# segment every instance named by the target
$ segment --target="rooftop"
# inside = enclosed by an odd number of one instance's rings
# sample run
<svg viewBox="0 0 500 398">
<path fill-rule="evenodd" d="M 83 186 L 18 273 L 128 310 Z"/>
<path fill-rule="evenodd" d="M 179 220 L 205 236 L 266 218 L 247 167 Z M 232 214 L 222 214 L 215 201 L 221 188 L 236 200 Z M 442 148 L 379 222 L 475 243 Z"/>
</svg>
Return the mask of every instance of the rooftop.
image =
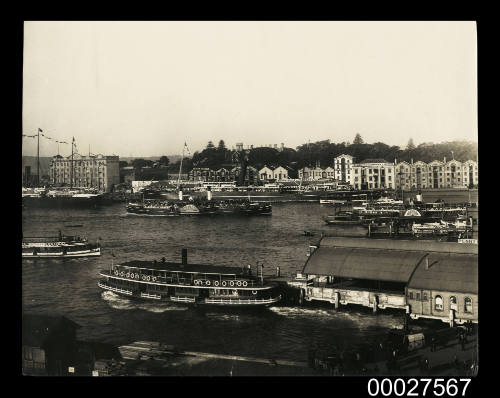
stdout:
<svg viewBox="0 0 500 398">
<path fill-rule="evenodd" d="M 243 273 L 243 267 L 235 267 L 215 265 L 205 264 L 185 264 L 170 262 L 166 262 L 164 263 L 159 261 L 155 262 L 151 261 L 134 260 L 118 264 L 118 265 L 129 267 L 142 268 L 174 272 L 197 273 L 215 273 L 222 274 L 239 275 Z"/>
</svg>

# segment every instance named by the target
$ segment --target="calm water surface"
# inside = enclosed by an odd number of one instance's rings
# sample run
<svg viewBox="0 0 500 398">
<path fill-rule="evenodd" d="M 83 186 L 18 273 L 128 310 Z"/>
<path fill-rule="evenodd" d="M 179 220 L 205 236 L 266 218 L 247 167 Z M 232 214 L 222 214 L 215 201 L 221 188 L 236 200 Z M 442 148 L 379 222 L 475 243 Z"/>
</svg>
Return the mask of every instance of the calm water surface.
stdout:
<svg viewBox="0 0 500 398">
<path fill-rule="evenodd" d="M 91 242 L 101 238 L 102 257 L 86 259 L 22 260 L 23 311 L 34 313 L 54 313 L 64 315 L 81 325 L 78 334 L 78 339 L 100 341 L 116 344 L 125 344 L 137 340 L 160 341 L 178 346 L 180 349 L 305 361 L 310 346 L 337 347 L 363 341 L 392 327 L 401 327 L 402 315 L 397 313 L 372 314 L 369 309 L 355 309 L 335 311 L 331 305 L 318 307 L 278 307 L 256 312 L 238 312 L 222 309 L 195 309 L 165 304 L 132 301 L 98 288 L 99 271 L 109 268 L 110 263 L 138 259 L 158 259 L 165 257 L 171 261 L 180 261 L 181 248 L 188 248 L 188 262 L 240 266 L 251 264 L 254 270 L 256 261 L 264 262 L 264 273 L 272 274 L 279 265 L 283 274 L 291 275 L 303 267 L 309 242 L 316 239 L 322 231 L 331 232 L 335 228 L 325 225 L 321 217 L 332 212 L 332 207 L 311 203 L 273 204 L 273 215 L 258 217 L 161 217 L 128 215 L 123 204 L 95 209 L 70 210 L 66 209 L 23 209 L 23 232 L 25 236 L 55 236 L 60 228 L 65 234 L 77 234 L 87 236 Z M 312 238 L 301 235 L 304 230 L 314 231 L 316 235 Z M 83 224 L 82 228 L 66 227 L 73 224 Z M 365 232 L 357 227 L 351 227 L 353 232 Z"/>
</svg>

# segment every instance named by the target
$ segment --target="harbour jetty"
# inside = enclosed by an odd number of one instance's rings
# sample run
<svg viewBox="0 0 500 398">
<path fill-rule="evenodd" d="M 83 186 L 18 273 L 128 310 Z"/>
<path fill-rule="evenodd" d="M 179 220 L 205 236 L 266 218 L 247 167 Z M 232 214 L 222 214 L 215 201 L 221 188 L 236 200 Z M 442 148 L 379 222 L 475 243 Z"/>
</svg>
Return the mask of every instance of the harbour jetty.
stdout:
<svg viewBox="0 0 500 398">
<path fill-rule="evenodd" d="M 321 301 L 331 303 L 338 309 L 341 305 L 359 305 L 371 308 L 376 312 L 381 309 L 391 308 L 403 310 L 413 319 L 423 318 L 440 320 L 452 325 L 478 321 L 478 246 L 474 244 L 426 241 L 399 240 L 335 237 L 323 237 L 316 243 L 310 245 L 308 258 L 302 270 L 287 283 L 300 290 L 300 296 L 306 301 Z"/>
</svg>

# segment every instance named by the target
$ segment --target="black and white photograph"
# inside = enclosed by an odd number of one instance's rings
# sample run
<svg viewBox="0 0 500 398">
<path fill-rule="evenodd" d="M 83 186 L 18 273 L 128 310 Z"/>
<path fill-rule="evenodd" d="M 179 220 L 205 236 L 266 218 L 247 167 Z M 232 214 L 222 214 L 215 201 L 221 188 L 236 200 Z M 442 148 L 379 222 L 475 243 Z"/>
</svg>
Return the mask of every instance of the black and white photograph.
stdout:
<svg viewBox="0 0 500 398">
<path fill-rule="evenodd" d="M 456 382 L 442 386 L 450 395 L 453 386 L 461 394 L 478 374 L 478 255 L 479 205 L 477 21 L 60 21 L 24 20 L 22 31 L 22 133 L 22 201 L 22 362 L 21 375 L 40 378 L 68 377 L 165 377 L 214 377 L 369 378 L 368 393 L 373 396 L 385 392 L 377 377 L 441 378 Z"/>
</svg>

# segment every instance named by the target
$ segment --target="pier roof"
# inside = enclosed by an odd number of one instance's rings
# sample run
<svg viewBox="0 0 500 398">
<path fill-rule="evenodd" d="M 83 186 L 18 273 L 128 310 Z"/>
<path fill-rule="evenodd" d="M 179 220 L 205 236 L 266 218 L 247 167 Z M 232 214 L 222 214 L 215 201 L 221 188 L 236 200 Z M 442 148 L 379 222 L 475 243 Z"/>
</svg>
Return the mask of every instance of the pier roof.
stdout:
<svg viewBox="0 0 500 398">
<path fill-rule="evenodd" d="M 431 253 L 429 256 L 429 266 L 428 270 L 423 263 L 418 267 L 409 282 L 408 287 L 413 288 L 477 294 L 478 292 L 478 256 L 471 254 L 462 254 L 458 255 L 450 253 Z"/>
<path fill-rule="evenodd" d="M 394 250 L 417 251 L 464 254 L 478 254 L 478 245 L 474 244 L 466 244 L 450 242 L 442 242 L 422 240 L 401 240 L 381 239 L 342 237 L 323 237 L 320 241 L 320 247 L 345 247 L 381 249 Z"/>
<path fill-rule="evenodd" d="M 307 274 L 324 275 L 331 275 L 340 277 L 386 281 L 407 283 L 412 273 L 416 266 L 424 257 L 426 253 L 403 251 L 405 250 L 387 252 L 386 250 L 381 249 L 342 247 L 320 247 L 311 255 L 304 268 L 303 273 Z"/>
<path fill-rule="evenodd" d="M 454 292 L 477 293 L 478 289 L 478 266 L 477 245 L 463 244 L 444 242 L 391 240 L 330 237 L 321 240 L 317 249 L 313 252 L 304 266 L 303 273 L 313 275 L 328 275 L 341 277 L 384 281 L 403 282 L 410 288 L 416 288 Z"/>
</svg>

